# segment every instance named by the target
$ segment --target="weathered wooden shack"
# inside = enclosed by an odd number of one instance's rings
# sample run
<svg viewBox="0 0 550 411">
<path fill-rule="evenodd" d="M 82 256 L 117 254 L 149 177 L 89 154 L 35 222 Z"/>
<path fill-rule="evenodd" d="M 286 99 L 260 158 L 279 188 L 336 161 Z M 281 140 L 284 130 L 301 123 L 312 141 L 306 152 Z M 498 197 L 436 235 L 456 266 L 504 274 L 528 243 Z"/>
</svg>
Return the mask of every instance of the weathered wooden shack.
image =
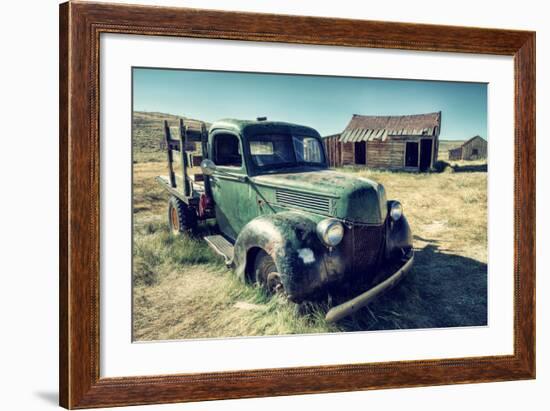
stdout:
<svg viewBox="0 0 550 411">
<path fill-rule="evenodd" d="M 437 160 L 438 148 L 438 140 L 441 128 L 441 112 L 423 114 L 396 116 L 371 116 L 354 114 L 347 126 L 342 133 L 326 136 L 324 140 L 328 158 L 331 166 L 335 167 L 347 165 L 362 165 L 373 168 L 396 169 L 401 169 L 413 171 L 425 171 L 432 168 Z"/>
<path fill-rule="evenodd" d="M 460 146 L 449 150 L 449 160 L 474 160 L 483 159 L 487 158 L 487 141 L 478 135 L 476 135 L 465 142 Z"/>
<path fill-rule="evenodd" d="M 341 133 L 330 135 L 323 137 L 326 151 L 327 157 L 330 167 L 336 167 L 341 165 L 341 157 L 342 155 L 341 150 L 341 146 L 339 140 Z"/>
</svg>

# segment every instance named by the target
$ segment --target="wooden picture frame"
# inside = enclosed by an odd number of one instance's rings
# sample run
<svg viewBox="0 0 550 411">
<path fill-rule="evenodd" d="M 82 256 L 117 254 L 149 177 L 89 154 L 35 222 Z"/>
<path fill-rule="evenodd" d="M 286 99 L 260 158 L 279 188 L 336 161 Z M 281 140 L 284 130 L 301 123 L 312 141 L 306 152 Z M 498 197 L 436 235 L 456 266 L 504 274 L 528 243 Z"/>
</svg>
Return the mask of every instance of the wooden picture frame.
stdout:
<svg viewBox="0 0 550 411">
<path fill-rule="evenodd" d="M 404 387 L 528 379 L 535 378 L 535 32 L 306 17 L 212 11 L 178 8 L 70 2 L 60 5 L 60 301 L 60 405 L 69 408 L 82 408 L 222 399 Z M 99 147 L 99 55 L 101 33 L 123 33 L 127 34 L 259 41 L 446 52 L 476 53 L 513 56 L 515 76 L 514 285 L 514 355 L 451 359 L 389 362 L 380 363 L 169 375 L 148 377 L 100 378 L 99 365 L 99 243 L 100 224 Z"/>
</svg>

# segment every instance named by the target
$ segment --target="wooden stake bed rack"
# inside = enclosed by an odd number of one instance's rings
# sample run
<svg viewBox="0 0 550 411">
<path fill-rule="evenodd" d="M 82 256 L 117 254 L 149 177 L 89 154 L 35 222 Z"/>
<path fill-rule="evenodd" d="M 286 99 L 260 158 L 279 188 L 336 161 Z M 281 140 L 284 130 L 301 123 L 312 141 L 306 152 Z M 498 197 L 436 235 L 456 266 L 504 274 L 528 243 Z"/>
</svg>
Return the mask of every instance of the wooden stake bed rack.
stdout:
<svg viewBox="0 0 550 411">
<path fill-rule="evenodd" d="M 164 185 L 168 191 L 189 205 L 197 206 L 201 194 L 209 191 L 209 182 L 202 173 L 190 173 L 192 167 L 200 167 L 203 158 L 207 158 L 208 148 L 208 134 L 205 122 L 179 119 L 179 135 L 177 139 L 172 138 L 170 127 L 167 120 L 164 121 L 164 129 L 168 166 L 168 176 L 161 176 L 157 177 L 157 181 Z M 182 176 L 181 181 L 179 184 L 174 167 L 175 154 L 180 156 Z M 200 143 L 201 147 L 202 155 L 196 154 L 196 143 Z"/>
</svg>

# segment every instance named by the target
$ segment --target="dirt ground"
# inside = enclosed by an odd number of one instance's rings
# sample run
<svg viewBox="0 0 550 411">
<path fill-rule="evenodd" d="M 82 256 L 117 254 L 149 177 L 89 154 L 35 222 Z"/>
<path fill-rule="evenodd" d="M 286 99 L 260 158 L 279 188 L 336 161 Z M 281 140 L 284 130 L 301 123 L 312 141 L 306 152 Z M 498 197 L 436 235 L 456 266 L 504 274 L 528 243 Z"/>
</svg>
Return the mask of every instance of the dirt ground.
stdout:
<svg viewBox="0 0 550 411">
<path fill-rule="evenodd" d="M 487 167 L 481 162 L 456 163 L 454 168 L 441 173 L 420 174 L 348 169 L 343 171 L 362 175 L 384 184 L 389 198 L 401 201 L 414 234 L 415 264 L 408 276 L 395 288 L 352 316 L 334 325 L 325 322 L 326 303 L 312 304 L 304 309 L 277 297 L 269 298 L 257 287 L 240 283 L 199 238 L 174 238 L 168 233 L 166 216 L 168 196 L 154 180 L 155 176 L 166 174 L 166 164 L 154 157 L 134 164 L 134 217 L 133 328 L 135 340 L 147 340 L 317 333 L 326 332 L 469 326 L 487 325 Z"/>
</svg>

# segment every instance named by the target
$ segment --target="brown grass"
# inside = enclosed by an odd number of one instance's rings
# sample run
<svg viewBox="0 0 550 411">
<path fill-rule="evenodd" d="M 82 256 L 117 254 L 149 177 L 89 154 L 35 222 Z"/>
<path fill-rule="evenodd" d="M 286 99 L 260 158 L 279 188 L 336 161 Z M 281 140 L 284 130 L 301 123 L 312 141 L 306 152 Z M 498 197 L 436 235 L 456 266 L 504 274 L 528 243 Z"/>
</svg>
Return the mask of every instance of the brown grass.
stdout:
<svg viewBox="0 0 550 411">
<path fill-rule="evenodd" d="M 486 172 L 460 172 L 460 166 L 439 174 L 419 174 L 350 169 L 344 171 L 368 177 L 385 185 L 388 198 L 401 201 L 414 233 L 416 260 L 413 270 L 396 288 L 353 316 L 335 325 L 324 322 L 325 304 L 312 304 L 305 310 L 278 297 L 270 298 L 257 288 L 240 283 L 199 238 L 175 238 L 168 234 L 166 216 L 168 196 L 154 180 L 154 176 L 166 174 L 166 164 L 160 161 L 134 163 L 134 289 L 133 320 L 134 340 L 146 340 L 292 334 L 408 328 L 423 328 L 485 325 L 487 321 L 487 223 Z"/>
</svg>

